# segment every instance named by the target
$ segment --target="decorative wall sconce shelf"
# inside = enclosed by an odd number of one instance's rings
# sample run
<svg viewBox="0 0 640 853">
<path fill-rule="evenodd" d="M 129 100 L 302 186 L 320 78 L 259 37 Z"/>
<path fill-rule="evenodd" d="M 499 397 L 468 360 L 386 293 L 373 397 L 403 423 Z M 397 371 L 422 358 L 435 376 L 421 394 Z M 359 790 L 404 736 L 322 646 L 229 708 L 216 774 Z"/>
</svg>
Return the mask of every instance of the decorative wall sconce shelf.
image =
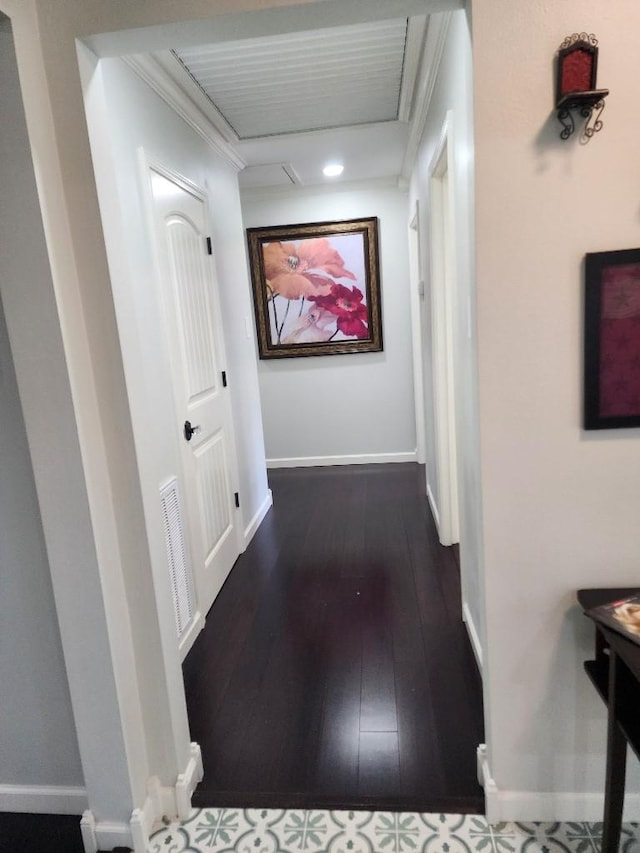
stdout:
<svg viewBox="0 0 640 853">
<path fill-rule="evenodd" d="M 563 96 L 556 104 L 557 116 L 563 127 L 559 137 L 567 140 L 575 130 L 575 124 L 571 110 L 579 110 L 581 117 L 585 118 L 584 136 L 589 138 L 603 126 L 600 116 L 605 107 L 604 99 L 609 93 L 608 89 L 576 92 Z"/>
<path fill-rule="evenodd" d="M 573 111 L 579 111 L 580 116 L 586 120 L 582 137 L 589 139 L 602 128 L 603 124 L 600 117 L 604 109 L 605 104 L 604 100 L 609 93 L 608 89 L 596 89 L 597 62 L 598 54 L 597 39 L 593 34 L 575 33 L 564 40 L 558 51 L 556 86 L 556 109 L 557 117 L 563 127 L 559 137 L 566 140 L 573 134 L 576 126 Z"/>
</svg>

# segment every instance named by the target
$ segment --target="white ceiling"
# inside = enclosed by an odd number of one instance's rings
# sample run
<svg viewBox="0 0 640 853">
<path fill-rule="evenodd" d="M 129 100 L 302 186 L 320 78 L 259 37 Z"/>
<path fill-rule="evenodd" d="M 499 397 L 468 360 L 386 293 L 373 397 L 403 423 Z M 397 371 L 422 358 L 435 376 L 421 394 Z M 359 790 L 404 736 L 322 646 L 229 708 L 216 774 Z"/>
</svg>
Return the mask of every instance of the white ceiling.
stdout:
<svg viewBox="0 0 640 853">
<path fill-rule="evenodd" d="M 397 120 L 398 116 L 408 20 L 404 19 L 392 20 L 229 42 L 175 51 L 176 55 L 214 104 L 240 140 L 282 134 Z"/>
<path fill-rule="evenodd" d="M 399 179 L 410 138 L 416 95 L 416 82 L 428 32 L 427 15 L 420 15 L 220 42 L 152 54 L 155 62 L 205 113 L 228 144 L 247 165 L 240 174 L 240 184 L 244 189 L 380 179 Z M 340 178 L 326 179 L 321 168 L 329 162 L 342 162 L 346 168 Z"/>
</svg>

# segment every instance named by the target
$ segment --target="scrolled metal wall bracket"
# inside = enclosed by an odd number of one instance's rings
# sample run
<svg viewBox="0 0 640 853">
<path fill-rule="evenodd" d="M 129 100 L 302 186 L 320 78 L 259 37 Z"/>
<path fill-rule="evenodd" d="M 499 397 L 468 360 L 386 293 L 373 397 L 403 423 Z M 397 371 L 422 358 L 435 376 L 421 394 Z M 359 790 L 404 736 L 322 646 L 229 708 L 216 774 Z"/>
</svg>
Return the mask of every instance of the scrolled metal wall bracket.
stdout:
<svg viewBox="0 0 640 853">
<path fill-rule="evenodd" d="M 583 131 L 583 138 L 586 142 L 597 132 L 601 130 L 603 125 L 601 117 L 609 90 L 596 88 L 598 49 L 598 42 L 594 34 L 575 33 L 565 38 L 558 51 L 556 85 L 556 107 L 557 117 L 563 127 L 560 133 L 561 139 L 566 140 L 574 133 L 576 127 L 573 112 L 577 110 L 582 118 L 586 119 Z"/>
</svg>

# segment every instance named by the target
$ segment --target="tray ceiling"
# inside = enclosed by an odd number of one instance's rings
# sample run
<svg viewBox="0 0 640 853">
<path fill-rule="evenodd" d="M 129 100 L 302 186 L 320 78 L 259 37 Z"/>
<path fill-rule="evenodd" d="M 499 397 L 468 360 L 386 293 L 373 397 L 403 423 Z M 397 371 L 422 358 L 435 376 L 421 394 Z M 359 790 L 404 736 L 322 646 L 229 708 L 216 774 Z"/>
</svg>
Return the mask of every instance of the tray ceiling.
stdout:
<svg viewBox="0 0 640 853">
<path fill-rule="evenodd" d="M 402 98 L 403 76 L 408 38 L 408 20 L 403 18 L 385 21 L 214 44 L 174 51 L 176 56 L 240 140 L 300 132 L 398 120 Z"/>
<path fill-rule="evenodd" d="M 414 161 L 452 13 L 438 14 L 414 14 L 333 27 L 305 28 L 267 36 L 225 39 L 189 45 L 174 44 L 173 49 L 126 56 L 126 61 L 173 109 L 236 168 L 240 169 L 239 182 L 244 190 L 382 180 L 407 181 Z M 328 161 L 344 164 L 344 172 L 337 178 L 326 178 L 321 171 Z"/>
</svg>

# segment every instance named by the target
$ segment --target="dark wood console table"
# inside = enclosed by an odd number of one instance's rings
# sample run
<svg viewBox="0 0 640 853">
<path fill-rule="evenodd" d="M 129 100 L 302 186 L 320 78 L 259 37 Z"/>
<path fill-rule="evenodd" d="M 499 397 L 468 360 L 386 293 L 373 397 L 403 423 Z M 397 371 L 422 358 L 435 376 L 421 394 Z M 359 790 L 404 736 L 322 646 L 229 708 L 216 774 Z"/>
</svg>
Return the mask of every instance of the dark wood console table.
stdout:
<svg viewBox="0 0 640 853">
<path fill-rule="evenodd" d="M 617 853 L 620 837 L 625 786 L 627 742 L 640 758 L 640 646 L 595 621 L 596 633 L 595 660 L 586 661 L 584 667 L 590 679 L 608 708 L 608 725 L 604 820 L 601 853 Z M 632 595 L 640 595 L 640 588 L 614 588 L 610 589 L 584 589 L 577 592 L 578 602 L 585 610 Z"/>
</svg>

